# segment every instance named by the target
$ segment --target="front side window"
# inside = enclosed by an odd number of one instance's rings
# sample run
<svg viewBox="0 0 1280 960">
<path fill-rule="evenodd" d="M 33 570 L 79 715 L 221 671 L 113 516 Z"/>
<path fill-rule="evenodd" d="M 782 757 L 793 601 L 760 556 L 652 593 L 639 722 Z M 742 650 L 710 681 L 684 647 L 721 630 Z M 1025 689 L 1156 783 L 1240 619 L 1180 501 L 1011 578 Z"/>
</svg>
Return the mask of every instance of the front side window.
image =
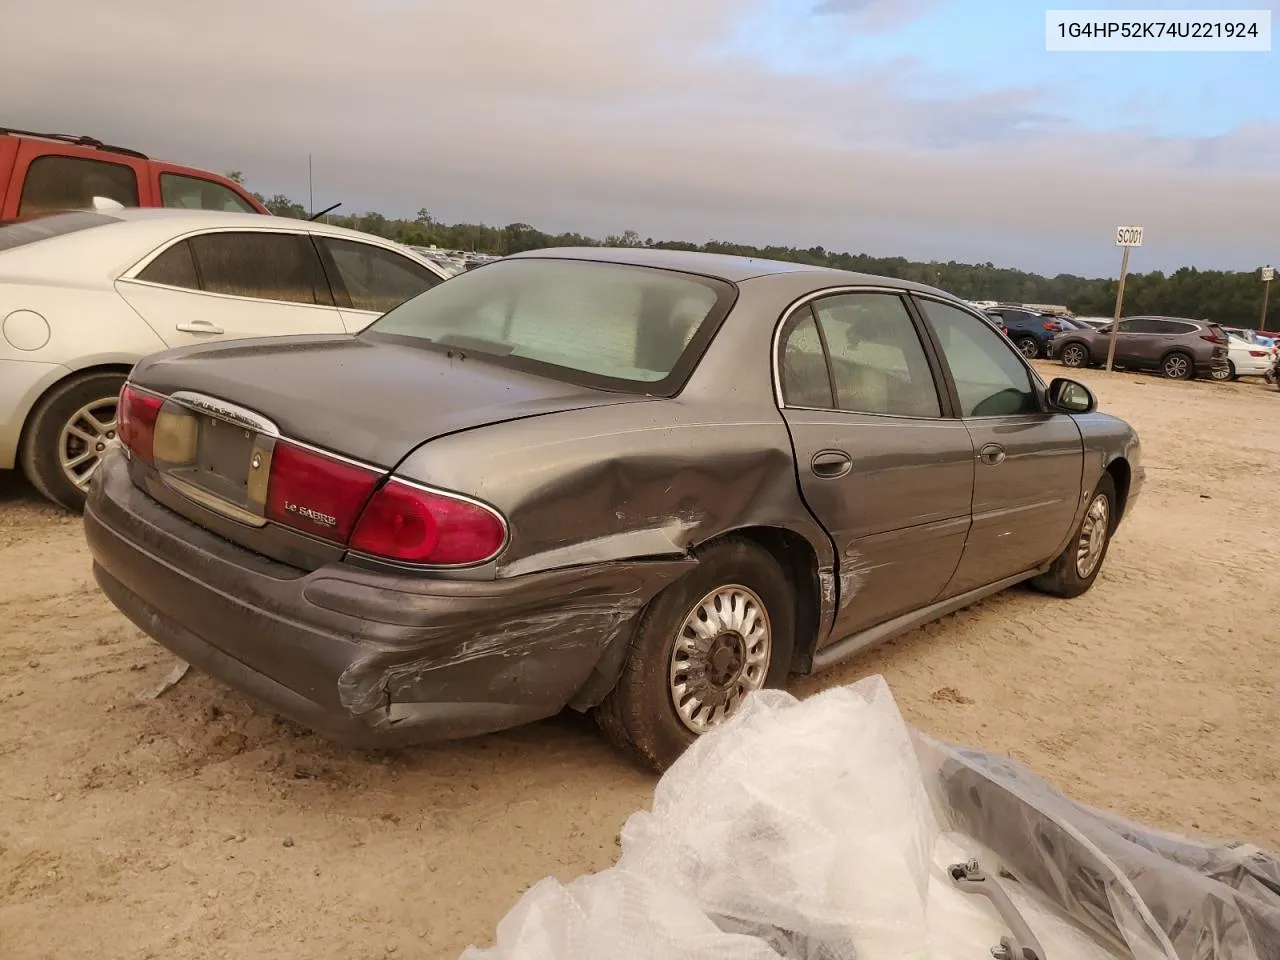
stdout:
<svg viewBox="0 0 1280 960">
<path fill-rule="evenodd" d="M 293 303 L 331 305 L 332 301 L 318 256 L 308 236 L 281 232 L 255 232 L 246 231 L 204 234 L 190 239 L 191 249 L 205 292 Z"/>
<path fill-rule="evenodd" d="M 381 313 L 385 313 L 442 282 L 439 276 L 420 264 L 384 248 L 360 242 L 329 237 L 316 237 L 318 241 L 330 254 L 341 284 L 347 292 L 352 309 Z"/>
<path fill-rule="evenodd" d="M 949 304 L 921 298 L 919 302 L 935 333 L 956 387 L 963 417 L 1007 416 L 1043 412 L 1029 373 L 1009 342 L 977 317 Z"/>
<path fill-rule="evenodd" d="M 491 262 L 482 269 L 465 272 L 437 285 L 379 318 L 360 336 L 386 338 L 430 348 L 482 355 L 493 362 L 608 389 L 670 395 L 683 383 L 733 303 L 737 288 L 722 281 L 654 268 L 559 258 L 514 258 Z"/>
<path fill-rule="evenodd" d="M 22 190 L 18 216 L 24 218 L 65 210 L 91 210 L 95 196 L 116 201 L 126 207 L 138 207 L 139 193 L 136 173 L 130 165 L 79 157 L 48 155 L 35 158 L 28 166 Z"/>
<path fill-rule="evenodd" d="M 844 411 L 894 416 L 939 417 L 941 413 L 937 391 L 924 349 L 902 298 L 892 294 L 870 293 L 847 293 L 816 300 L 813 305 L 829 354 L 838 407 Z"/>
<path fill-rule="evenodd" d="M 224 185 L 202 178 L 163 172 L 159 177 L 162 203 L 164 207 L 185 209 L 256 213 L 255 209 L 241 196 Z"/>
</svg>

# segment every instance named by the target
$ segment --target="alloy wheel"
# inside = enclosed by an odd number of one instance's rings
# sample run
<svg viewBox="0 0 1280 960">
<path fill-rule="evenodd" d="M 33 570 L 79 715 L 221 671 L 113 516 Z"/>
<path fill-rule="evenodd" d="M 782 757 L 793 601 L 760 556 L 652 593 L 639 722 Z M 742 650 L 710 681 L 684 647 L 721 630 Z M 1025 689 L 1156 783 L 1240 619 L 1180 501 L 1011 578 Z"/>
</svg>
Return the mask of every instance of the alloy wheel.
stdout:
<svg viewBox="0 0 1280 960">
<path fill-rule="evenodd" d="M 1163 368 L 1166 376 L 1172 379 L 1185 379 L 1190 371 L 1189 362 L 1186 357 L 1176 354 L 1169 357 L 1165 360 Z"/>
<path fill-rule="evenodd" d="M 1076 344 L 1070 344 L 1062 350 L 1062 361 L 1067 367 L 1078 368 L 1084 366 L 1086 359 L 1084 348 Z"/>
<path fill-rule="evenodd" d="M 79 489 L 86 491 L 101 462 L 101 456 L 117 436 L 116 412 L 117 398 L 113 396 L 96 400 L 84 405 L 67 420 L 60 432 L 58 444 L 59 464 L 66 478 Z"/>
</svg>

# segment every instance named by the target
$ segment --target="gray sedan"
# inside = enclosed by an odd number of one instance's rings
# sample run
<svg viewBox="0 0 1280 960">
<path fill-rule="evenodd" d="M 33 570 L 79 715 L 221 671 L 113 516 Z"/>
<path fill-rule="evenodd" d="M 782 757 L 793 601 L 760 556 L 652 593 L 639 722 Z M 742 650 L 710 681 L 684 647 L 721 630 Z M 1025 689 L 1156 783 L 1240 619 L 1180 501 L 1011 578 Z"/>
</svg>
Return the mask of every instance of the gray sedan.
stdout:
<svg viewBox="0 0 1280 960">
<path fill-rule="evenodd" d="M 392 310 L 357 335 L 296 336 L 177 348 L 138 363 L 119 400 L 121 446 L 102 462 L 84 516 L 96 579 L 107 596 L 141 628 L 185 660 L 297 721 L 341 741 L 386 745 L 481 734 L 573 709 L 594 712 L 611 740 L 657 768 L 669 764 L 697 735 L 731 715 L 748 692 L 817 670 L 1021 581 L 1059 597 L 1076 597 L 1094 584 L 1116 527 L 1138 496 L 1144 475 L 1134 429 L 1097 409 L 1089 389 L 1066 378 L 1045 384 L 1005 338 L 965 302 L 922 285 L 801 265 L 679 252 L 590 248 L 529 252 L 462 274 Z"/>
</svg>

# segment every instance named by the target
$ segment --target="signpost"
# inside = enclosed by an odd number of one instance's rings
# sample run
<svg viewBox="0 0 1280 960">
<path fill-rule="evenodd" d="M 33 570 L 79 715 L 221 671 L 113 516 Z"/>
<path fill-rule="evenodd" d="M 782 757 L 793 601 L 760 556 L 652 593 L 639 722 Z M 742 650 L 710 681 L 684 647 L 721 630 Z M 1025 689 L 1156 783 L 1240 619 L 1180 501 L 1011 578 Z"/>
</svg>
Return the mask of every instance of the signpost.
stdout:
<svg viewBox="0 0 1280 960">
<path fill-rule="evenodd" d="M 1108 373 L 1112 370 L 1117 339 L 1118 327 L 1121 319 L 1123 299 L 1128 266 L 1130 249 L 1134 247 L 1141 247 L 1143 242 L 1143 226 L 1120 226 L 1116 228 L 1115 243 L 1123 248 L 1117 295 L 1109 339 L 1107 359 L 1105 368 Z"/>
<path fill-rule="evenodd" d="M 1264 294 L 1259 332 L 1265 332 L 1267 328 L 1267 323 L 1269 288 L 1270 282 L 1275 278 L 1275 270 L 1273 266 L 1268 265 L 1263 267 L 1261 271 L 1261 277 L 1264 287 Z"/>
</svg>

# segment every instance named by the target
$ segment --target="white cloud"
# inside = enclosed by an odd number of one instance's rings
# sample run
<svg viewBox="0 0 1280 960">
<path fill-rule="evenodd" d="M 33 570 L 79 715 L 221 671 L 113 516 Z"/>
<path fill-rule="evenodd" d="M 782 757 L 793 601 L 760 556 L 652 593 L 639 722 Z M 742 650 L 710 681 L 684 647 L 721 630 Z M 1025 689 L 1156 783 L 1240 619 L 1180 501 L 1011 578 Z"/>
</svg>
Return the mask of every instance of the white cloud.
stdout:
<svg viewBox="0 0 1280 960">
<path fill-rule="evenodd" d="M 25 80 L 0 86 L 0 113 L 16 125 L 87 133 L 214 169 L 239 168 L 261 189 L 305 196 L 306 153 L 314 153 L 320 200 L 404 214 L 425 205 L 441 216 L 602 232 L 632 227 L 649 236 L 791 242 L 879 253 L 1010 263 L 1052 272 L 1112 271 L 1111 230 L 1120 221 L 1143 223 L 1151 241 L 1143 259 L 1168 267 L 1191 255 L 1202 265 L 1249 267 L 1274 255 L 1275 224 L 1258 214 L 1280 180 L 1280 125 L 1270 123 L 1205 142 L 1075 132 L 1041 107 L 1041 91 L 1015 89 L 947 100 L 911 100 L 894 80 L 916 64 L 897 64 L 846 82 L 769 75 L 753 62 L 711 55 L 755 0 L 544 0 L 540 2 L 370 0 L 364 3 L 229 0 L 216 6 L 156 6 L 148 0 L 66 0 L 56 5 L 24 4 L 6 16 L 6 71 Z"/>
</svg>

